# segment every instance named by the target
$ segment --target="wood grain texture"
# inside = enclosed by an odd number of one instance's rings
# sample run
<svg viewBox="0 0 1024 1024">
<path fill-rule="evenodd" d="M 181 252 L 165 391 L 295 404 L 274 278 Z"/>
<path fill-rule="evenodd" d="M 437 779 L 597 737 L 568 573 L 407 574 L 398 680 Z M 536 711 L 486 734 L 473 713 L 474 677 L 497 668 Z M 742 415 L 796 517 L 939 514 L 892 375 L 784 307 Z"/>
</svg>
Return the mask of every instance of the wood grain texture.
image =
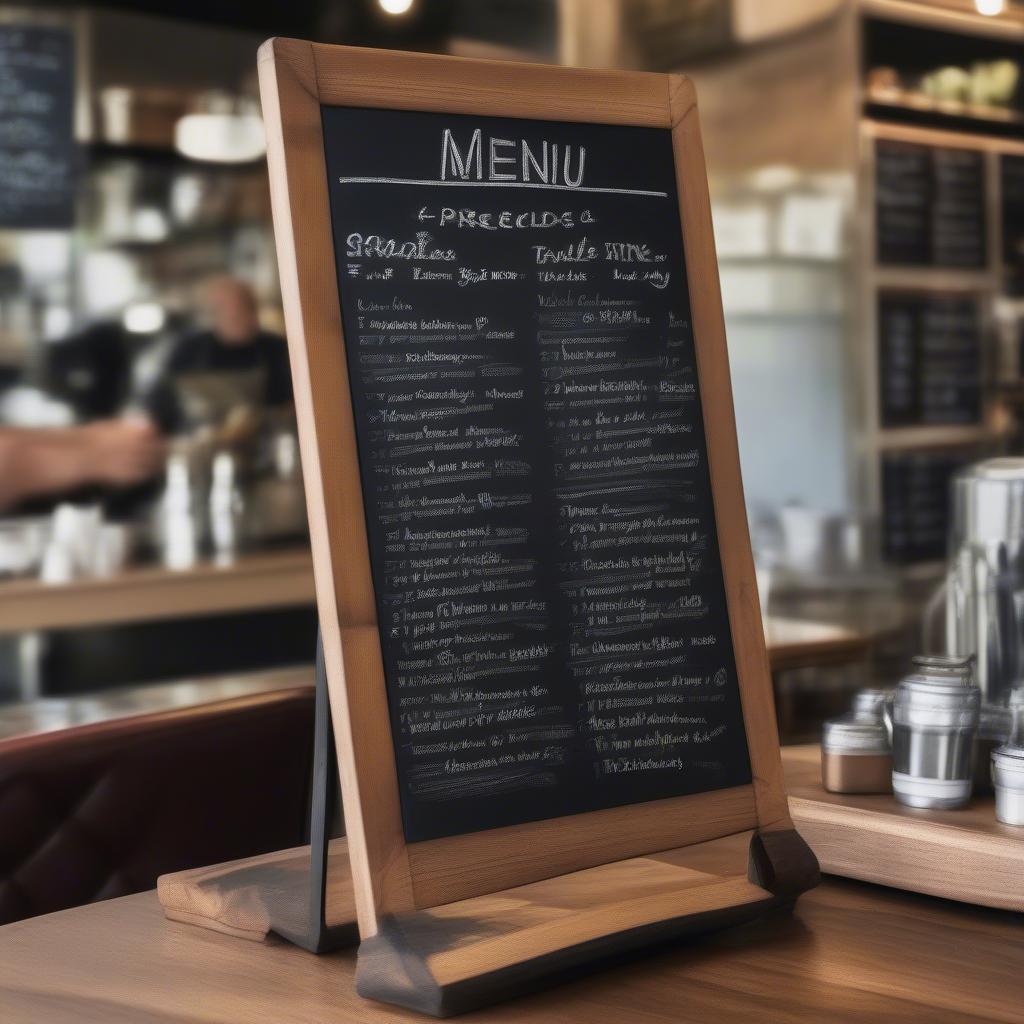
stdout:
<svg viewBox="0 0 1024 1024">
<path fill-rule="evenodd" d="M 614 808 L 558 819 L 552 819 L 415 844 L 408 847 L 418 907 L 428 907 L 626 858 L 700 842 L 751 829 L 757 824 L 752 788 L 744 787 Z M 543 851 L 542 864 L 538 863 L 538 851 Z"/>
<path fill-rule="evenodd" d="M 310 916 L 310 848 L 306 846 L 212 866 L 164 875 L 158 881 L 157 892 L 160 903 L 169 919 L 256 941 L 263 941 L 272 932 L 285 937 L 305 932 Z M 331 840 L 329 851 L 326 918 L 329 927 L 352 923 L 355 944 L 355 908 L 346 838 Z"/>
<path fill-rule="evenodd" d="M 258 60 L 261 94 L 268 139 L 268 164 L 277 251 L 293 378 L 316 583 L 317 599 L 361 935 L 373 935 L 378 915 L 410 908 L 412 896 L 402 837 L 398 789 L 383 683 L 383 667 L 379 643 L 336 276 L 315 65 L 310 43 L 272 38 L 260 48 Z M 352 686 L 346 685 L 346 670 L 354 670 Z M 343 649 L 343 634 L 355 647 Z"/>
<path fill-rule="evenodd" d="M 692 86 L 682 77 L 563 69 L 317 45 L 291 40 L 269 40 L 259 51 L 275 228 L 300 430 L 319 606 L 361 934 L 372 937 L 381 919 L 607 862 L 759 827 L 790 828 L 784 799 L 769 679 L 741 487 L 707 191 Z M 754 800 L 748 787 L 409 845 L 404 840 L 369 559 L 332 242 L 320 112 L 321 103 L 668 127 L 677 122 L 674 137 L 697 344 L 719 530 L 747 733 L 754 765 Z"/>
<path fill-rule="evenodd" d="M 601 123 L 669 127 L 664 75 L 610 70 L 577 69 L 570 71 L 556 66 L 482 60 L 366 48 L 345 48 L 313 43 L 320 100 L 323 104 Z"/>
<path fill-rule="evenodd" d="M 821 784 L 820 747 L 815 745 L 786 748 L 783 755 L 792 816 L 796 826 L 819 859 L 822 871 L 985 906 L 1024 912 L 1024 829 L 1003 825 L 995 819 L 993 797 L 976 797 L 968 807 L 954 811 L 924 811 L 903 806 L 892 795 L 845 795 L 826 792 Z"/>
<path fill-rule="evenodd" d="M 747 920 L 787 901 L 791 894 L 778 895 L 751 881 L 753 843 L 760 841 L 757 833 L 745 833 L 673 850 L 659 856 L 622 860 L 430 909 L 384 918 L 376 936 L 360 945 L 356 982 L 361 995 L 441 1017 L 459 1014 L 522 994 L 565 977 L 566 971 L 592 966 L 601 959 L 658 942 Z M 792 832 L 793 845 L 811 856 Z"/>
<path fill-rule="evenodd" d="M 1019 916 L 832 878 L 801 898 L 792 916 L 776 917 L 681 943 L 664 946 L 641 959 L 605 966 L 602 972 L 462 1018 L 468 1024 L 522 1024 L 750 1024 L 754 1022 L 853 1024 L 970 1024 L 1020 1021 L 1020 988 L 1024 962 Z M 420 1017 L 357 997 L 354 989 L 355 951 L 318 957 L 279 942 L 252 943 L 165 921 L 153 892 L 97 904 L 0 928 L 0 1019 L 6 1024 L 242 1024 L 408 1024 Z"/>
</svg>

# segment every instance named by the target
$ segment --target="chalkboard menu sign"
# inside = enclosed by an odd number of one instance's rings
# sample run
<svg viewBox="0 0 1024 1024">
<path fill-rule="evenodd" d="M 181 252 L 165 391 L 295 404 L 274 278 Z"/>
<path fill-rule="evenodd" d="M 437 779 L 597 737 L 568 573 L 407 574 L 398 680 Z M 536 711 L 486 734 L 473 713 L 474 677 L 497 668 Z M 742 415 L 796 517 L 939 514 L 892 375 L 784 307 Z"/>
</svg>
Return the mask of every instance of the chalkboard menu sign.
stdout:
<svg viewBox="0 0 1024 1024">
<path fill-rule="evenodd" d="M 1024 295 L 1024 156 L 1002 155 L 1000 159 L 1000 171 L 1002 206 L 1003 259 L 1006 274 L 1005 287 L 1007 294 L 1018 296 Z"/>
<path fill-rule="evenodd" d="M 976 297 L 882 291 L 879 297 L 879 382 L 882 425 L 886 427 L 977 423 L 981 415 L 981 376 L 980 313 Z"/>
<path fill-rule="evenodd" d="M 945 556 L 949 521 L 951 479 L 959 469 L 980 457 L 976 450 L 943 450 L 889 452 L 882 457 L 882 544 L 884 559 L 895 564 L 909 564 L 940 560 Z"/>
<path fill-rule="evenodd" d="M 322 113 L 335 251 L 371 559 L 406 840 L 410 842 L 749 783 L 751 777 L 718 547 L 682 244 L 671 135 L 669 130 L 325 106 Z"/>
<path fill-rule="evenodd" d="M 0 24 L 0 182 L 0 229 L 50 229 L 70 227 L 73 219 L 73 193 L 74 149 L 72 129 L 73 77 L 73 49 L 71 33 L 61 27 Z"/>
<path fill-rule="evenodd" d="M 273 39 L 260 47 L 259 66 L 279 264 L 293 373 L 322 637 L 324 684 L 329 693 L 361 943 L 355 984 L 359 994 L 442 1017 L 480 1006 L 637 943 L 750 919 L 816 885 L 819 866 L 789 818 L 743 493 L 708 192 L 694 88 L 687 77 L 500 63 Z M 322 843 L 310 870 L 313 949 L 333 901 L 325 896 Z M 749 837 L 741 863 L 716 839 Z"/>
<path fill-rule="evenodd" d="M 986 240 L 985 167 L 983 154 L 974 150 L 930 147 L 907 143 L 879 140 L 875 148 L 876 230 L 878 262 L 887 265 L 927 265 L 956 268 L 980 268 L 986 264 Z"/>
</svg>

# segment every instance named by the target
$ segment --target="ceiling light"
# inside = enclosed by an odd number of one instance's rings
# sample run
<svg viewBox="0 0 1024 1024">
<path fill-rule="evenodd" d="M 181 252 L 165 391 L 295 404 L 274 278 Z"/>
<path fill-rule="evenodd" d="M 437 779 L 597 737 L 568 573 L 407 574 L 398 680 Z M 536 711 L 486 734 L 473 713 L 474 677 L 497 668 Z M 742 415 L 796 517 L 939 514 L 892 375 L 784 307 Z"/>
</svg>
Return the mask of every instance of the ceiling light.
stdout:
<svg viewBox="0 0 1024 1024">
<path fill-rule="evenodd" d="M 996 16 L 1004 12 L 1005 4 L 1005 0 L 975 0 L 975 6 L 978 13 L 987 16 Z"/>
<path fill-rule="evenodd" d="M 409 12 L 413 5 L 413 0 L 378 0 L 379 5 L 385 13 L 396 16 L 405 14 Z"/>
</svg>

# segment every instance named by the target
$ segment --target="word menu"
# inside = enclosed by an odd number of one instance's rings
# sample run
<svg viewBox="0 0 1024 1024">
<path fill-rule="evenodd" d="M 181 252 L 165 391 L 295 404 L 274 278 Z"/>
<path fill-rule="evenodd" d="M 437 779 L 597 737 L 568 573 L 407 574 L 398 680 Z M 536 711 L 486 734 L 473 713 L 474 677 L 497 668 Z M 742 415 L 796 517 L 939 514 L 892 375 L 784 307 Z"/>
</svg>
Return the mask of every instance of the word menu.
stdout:
<svg viewBox="0 0 1024 1024">
<path fill-rule="evenodd" d="M 406 839 L 412 842 L 750 783 L 751 775 L 719 552 L 690 310 L 671 137 L 667 130 L 326 106 L 322 111 L 336 265 L 386 683 Z"/>
</svg>

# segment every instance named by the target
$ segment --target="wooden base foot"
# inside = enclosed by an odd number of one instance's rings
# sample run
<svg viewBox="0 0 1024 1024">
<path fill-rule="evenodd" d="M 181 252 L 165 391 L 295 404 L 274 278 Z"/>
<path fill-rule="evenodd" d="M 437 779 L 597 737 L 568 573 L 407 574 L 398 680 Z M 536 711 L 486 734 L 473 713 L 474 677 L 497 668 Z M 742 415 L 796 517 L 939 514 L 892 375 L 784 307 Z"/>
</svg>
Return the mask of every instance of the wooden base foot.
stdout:
<svg viewBox="0 0 1024 1024">
<path fill-rule="evenodd" d="M 749 833 L 678 850 L 610 864 L 452 904 L 384 919 L 377 934 L 360 944 L 356 980 L 360 995 L 440 1017 L 461 1013 L 544 986 L 581 967 L 592 968 L 612 957 L 652 944 L 753 919 L 778 906 L 792 904 L 798 893 L 817 882 L 817 863 L 798 836 L 792 831 L 758 836 Z M 776 890 L 756 880 L 770 881 Z"/>
<path fill-rule="evenodd" d="M 326 928 L 322 933 L 312 925 L 318 908 L 311 907 L 310 847 L 303 847 L 163 876 L 158 881 L 158 896 L 167 918 L 252 940 L 263 941 L 271 932 L 315 953 L 354 945 L 359 942 L 346 838 L 330 840 L 324 913 Z"/>
<path fill-rule="evenodd" d="M 608 959 L 648 945 L 751 920 L 777 908 L 791 907 L 798 895 L 818 882 L 817 862 L 797 833 L 791 831 L 744 833 L 684 848 L 608 864 L 483 896 L 383 919 L 377 934 L 360 943 L 356 981 L 360 995 L 440 1017 L 457 1014 L 554 983 L 569 972 L 596 967 Z M 309 847 L 162 877 L 157 890 L 167 917 L 245 938 L 262 939 L 272 932 L 308 948 Z M 331 841 L 327 885 L 326 917 L 336 946 L 356 943 L 355 913 L 346 841 Z"/>
</svg>

